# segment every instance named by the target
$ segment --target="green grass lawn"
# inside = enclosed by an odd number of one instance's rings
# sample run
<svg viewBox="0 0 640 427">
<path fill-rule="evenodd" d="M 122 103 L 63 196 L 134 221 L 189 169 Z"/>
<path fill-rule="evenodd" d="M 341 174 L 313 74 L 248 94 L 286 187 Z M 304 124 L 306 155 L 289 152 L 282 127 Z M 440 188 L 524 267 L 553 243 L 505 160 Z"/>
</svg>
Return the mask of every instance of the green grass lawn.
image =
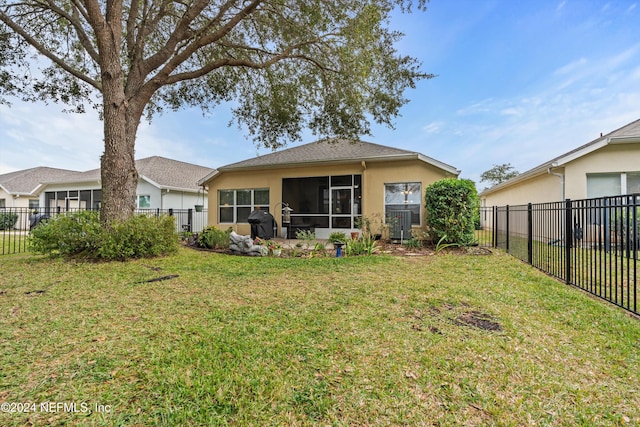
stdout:
<svg viewBox="0 0 640 427">
<path fill-rule="evenodd" d="M 283 425 L 406 425 L 593 426 L 640 425 L 640 321 L 615 307 L 562 284 L 501 252 L 490 256 L 441 255 L 417 258 L 371 257 L 294 259 L 236 257 L 184 249 L 172 257 L 121 263 L 77 263 L 26 255 L 0 256 L 0 401 L 5 409 L 19 409 L 18 404 L 35 403 L 27 413 L 0 413 L 1 426 L 46 425 L 194 425 L 278 426 Z"/>
</svg>

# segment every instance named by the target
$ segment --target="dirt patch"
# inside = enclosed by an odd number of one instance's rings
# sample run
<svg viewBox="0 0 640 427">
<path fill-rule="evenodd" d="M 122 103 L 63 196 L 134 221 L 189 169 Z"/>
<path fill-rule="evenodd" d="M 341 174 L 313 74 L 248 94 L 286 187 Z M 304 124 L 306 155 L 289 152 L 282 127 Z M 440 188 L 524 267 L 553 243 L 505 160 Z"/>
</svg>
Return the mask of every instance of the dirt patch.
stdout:
<svg viewBox="0 0 640 427">
<path fill-rule="evenodd" d="M 411 316 L 411 328 L 417 332 L 428 331 L 433 334 L 444 335 L 448 325 L 452 325 L 467 327 L 471 327 L 487 331 L 492 331 L 499 332 L 503 330 L 501 324 L 491 315 L 478 310 L 474 310 L 468 303 L 462 302 L 457 304 L 445 302 L 444 303 L 429 306 L 427 311 L 415 310 Z"/>
<path fill-rule="evenodd" d="M 497 322 L 488 314 L 477 311 L 469 311 L 462 314 L 456 317 L 455 322 L 460 325 L 469 326 L 489 331 L 502 331 L 501 325 Z"/>
</svg>

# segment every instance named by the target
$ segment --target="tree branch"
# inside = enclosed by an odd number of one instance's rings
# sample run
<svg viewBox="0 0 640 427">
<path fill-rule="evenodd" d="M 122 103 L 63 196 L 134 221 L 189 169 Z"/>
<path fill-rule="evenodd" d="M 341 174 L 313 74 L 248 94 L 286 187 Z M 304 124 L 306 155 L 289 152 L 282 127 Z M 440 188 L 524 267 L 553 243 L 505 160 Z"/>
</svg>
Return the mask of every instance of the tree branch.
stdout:
<svg viewBox="0 0 640 427">
<path fill-rule="evenodd" d="M 36 49 L 39 53 L 48 58 L 55 64 L 75 77 L 81 80 L 99 90 L 102 89 L 101 83 L 98 81 L 91 78 L 68 64 L 60 57 L 54 54 L 34 38 L 26 31 L 9 17 L 4 11 L 0 11 L 0 20 L 6 25 L 14 31 L 28 43 Z"/>
</svg>

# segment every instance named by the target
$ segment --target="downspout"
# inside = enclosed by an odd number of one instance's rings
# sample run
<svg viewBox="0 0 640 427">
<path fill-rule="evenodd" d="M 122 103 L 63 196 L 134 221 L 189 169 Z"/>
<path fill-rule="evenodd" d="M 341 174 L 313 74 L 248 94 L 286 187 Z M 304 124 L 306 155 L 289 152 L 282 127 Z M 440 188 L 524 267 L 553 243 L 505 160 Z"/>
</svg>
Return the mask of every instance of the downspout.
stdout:
<svg viewBox="0 0 640 427">
<path fill-rule="evenodd" d="M 560 201 L 566 200 L 565 199 L 565 178 L 564 174 L 556 173 L 552 171 L 554 167 L 555 166 L 550 166 L 548 169 L 548 174 L 553 175 L 560 178 L 560 183 L 561 189 L 560 187 L 561 192 L 561 196 Z"/>
</svg>

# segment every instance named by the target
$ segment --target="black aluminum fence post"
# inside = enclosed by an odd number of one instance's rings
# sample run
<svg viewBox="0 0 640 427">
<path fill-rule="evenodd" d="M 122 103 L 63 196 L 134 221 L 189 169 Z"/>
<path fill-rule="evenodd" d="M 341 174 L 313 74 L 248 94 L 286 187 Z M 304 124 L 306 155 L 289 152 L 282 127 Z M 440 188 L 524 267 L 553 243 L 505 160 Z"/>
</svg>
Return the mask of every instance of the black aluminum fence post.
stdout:
<svg viewBox="0 0 640 427">
<path fill-rule="evenodd" d="M 492 243 L 494 248 L 498 248 L 498 207 L 494 205 L 492 209 L 493 211 L 493 215 L 492 220 L 493 224 L 492 237 L 493 242 Z"/>
<path fill-rule="evenodd" d="M 570 285 L 571 282 L 571 251 L 573 239 L 572 226 L 572 204 L 571 199 L 566 199 L 565 204 L 565 254 L 564 252 L 565 260 L 565 282 Z"/>
<path fill-rule="evenodd" d="M 505 249 L 508 254 L 509 252 L 509 242 L 510 224 L 509 205 L 507 205 L 506 208 L 506 238 Z"/>
<path fill-rule="evenodd" d="M 532 209 L 532 203 L 528 203 L 527 208 L 527 249 L 528 253 L 527 256 L 527 260 L 529 264 L 533 264 L 533 238 Z"/>
</svg>

